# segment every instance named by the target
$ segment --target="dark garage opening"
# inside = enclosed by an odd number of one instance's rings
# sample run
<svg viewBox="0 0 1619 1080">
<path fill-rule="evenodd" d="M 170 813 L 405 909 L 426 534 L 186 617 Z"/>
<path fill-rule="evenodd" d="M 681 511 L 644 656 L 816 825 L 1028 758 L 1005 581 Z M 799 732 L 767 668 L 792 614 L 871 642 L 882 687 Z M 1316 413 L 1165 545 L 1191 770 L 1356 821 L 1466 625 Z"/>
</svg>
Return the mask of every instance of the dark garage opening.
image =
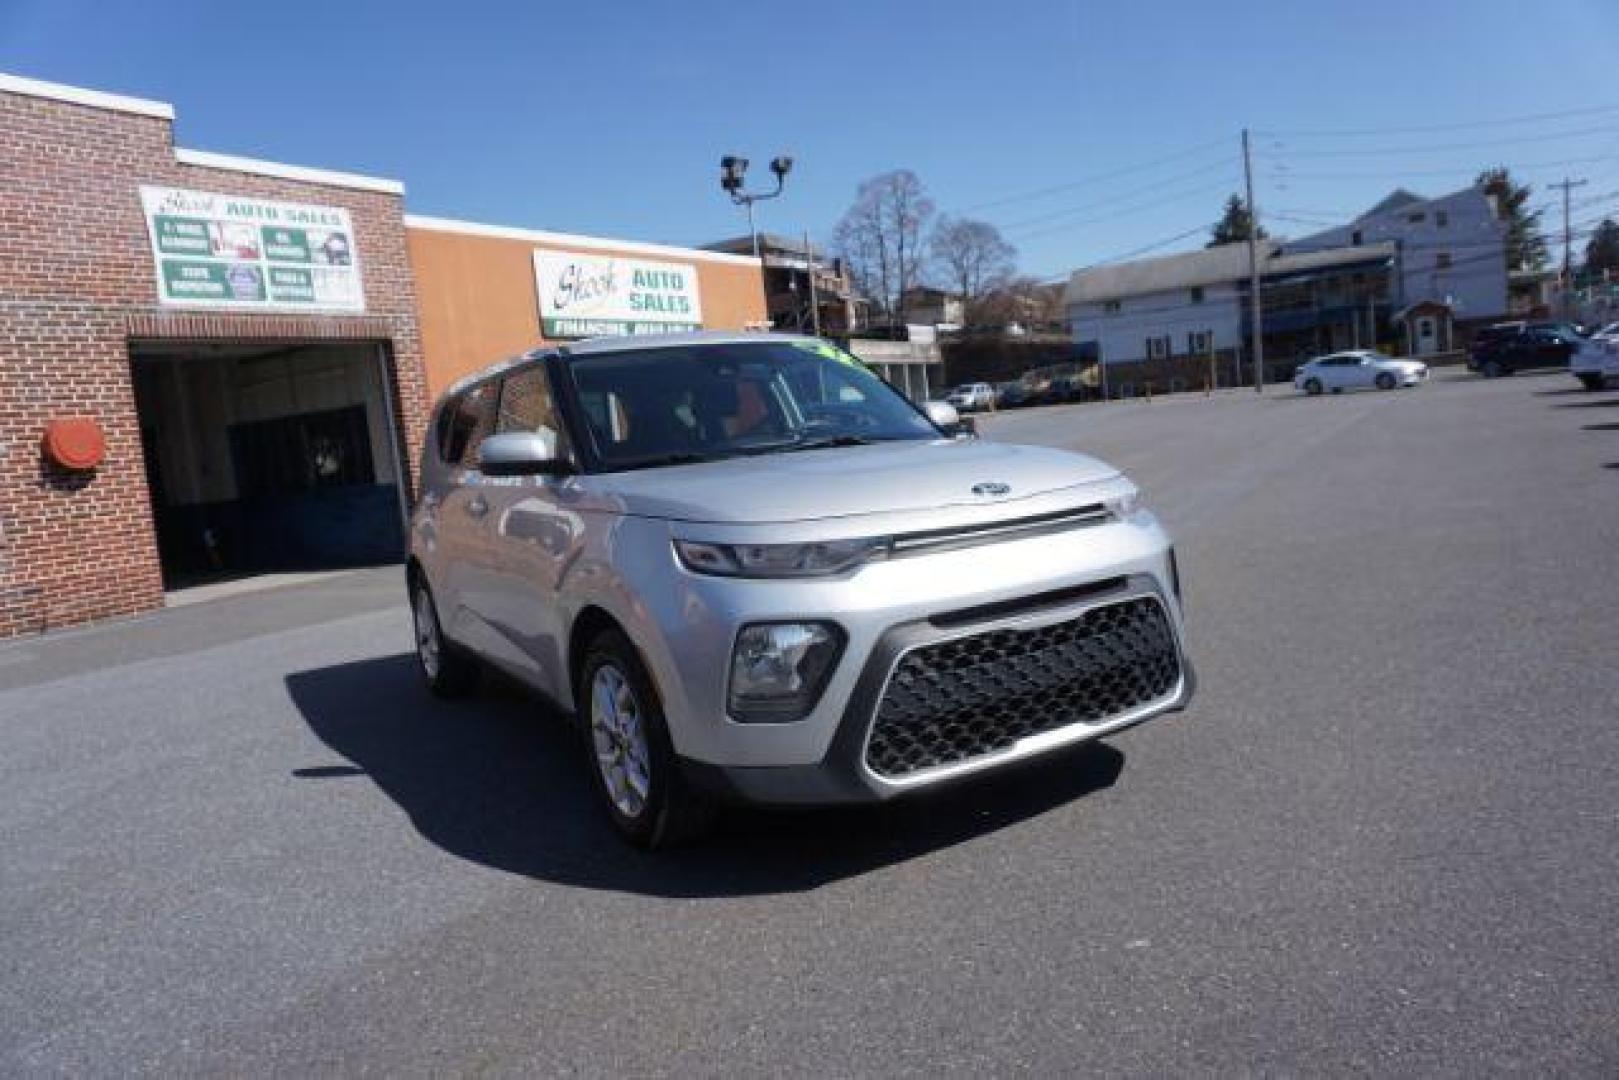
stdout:
<svg viewBox="0 0 1619 1080">
<path fill-rule="evenodd" d="M 346 568 L 398 561 L 403 553 L 403 505 L 400 486 L 401 458 L 381 344 L 215 344 L 188 342 L 132 342 L 134 386 L 165 586 L 170 589 L 255 573 Z"/>
</svg>

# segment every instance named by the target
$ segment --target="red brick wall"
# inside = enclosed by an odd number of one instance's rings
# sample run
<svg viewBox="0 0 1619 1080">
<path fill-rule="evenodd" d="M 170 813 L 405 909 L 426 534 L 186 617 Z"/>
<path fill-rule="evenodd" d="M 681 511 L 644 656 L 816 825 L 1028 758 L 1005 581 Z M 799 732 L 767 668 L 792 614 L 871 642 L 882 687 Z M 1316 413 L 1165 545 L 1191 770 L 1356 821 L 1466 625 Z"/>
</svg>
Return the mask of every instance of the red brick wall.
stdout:
<svg viewBox="0 0 1619 1080">
<path fill-rule="evenodd" d="M 410 463 L 423 434 L 429 408 L 400 196 L 181 164 L 174 159 L 168 120 L 0 92 L 0 638 L 159 607 L 161 582 L 133 395 L 128 345 L 130 338 L 222 340 L 376 340 L 389 342 L 396 376 L 395 394 Z M 142 183 L 345 207 L 352 215 L 366 295 L 366 315 L 341 317 L 195 313 L 157 306 L 156 280 L 138 191 Z M 65 416 L 92 417 L 107 434 L 106 462 L 89 474 L 67 473 L 49 466 L 39 449 L 46 421 Z"/>
</svg>

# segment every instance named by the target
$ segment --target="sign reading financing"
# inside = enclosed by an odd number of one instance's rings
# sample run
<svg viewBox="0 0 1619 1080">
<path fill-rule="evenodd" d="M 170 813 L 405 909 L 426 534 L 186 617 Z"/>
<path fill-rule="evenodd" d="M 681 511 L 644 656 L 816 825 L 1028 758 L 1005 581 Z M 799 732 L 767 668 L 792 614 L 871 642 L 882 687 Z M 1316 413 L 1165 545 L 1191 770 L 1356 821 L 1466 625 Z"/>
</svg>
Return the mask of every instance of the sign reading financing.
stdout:
<svg viewBox="0 0 1619 1080">
<path fill-rule="evenodd" d="M 676 332 L 700 329 L 702 319 L 696 270 L 693 266 L 559 251 L 535 250 L 533 254 L 543 335 L 550 340 L 607 335 L 627 335 Z"/>
<path fill-rule="evenodd" d="M 141 195 L 157 270 L 159 298 L 163 305 L 260 310 L 272 308 L 356 312 L 364 311 L 364 298 L 353 229 L 347 209 L 279 202 L 189 190 L 142 186 Z"/>
</svg>

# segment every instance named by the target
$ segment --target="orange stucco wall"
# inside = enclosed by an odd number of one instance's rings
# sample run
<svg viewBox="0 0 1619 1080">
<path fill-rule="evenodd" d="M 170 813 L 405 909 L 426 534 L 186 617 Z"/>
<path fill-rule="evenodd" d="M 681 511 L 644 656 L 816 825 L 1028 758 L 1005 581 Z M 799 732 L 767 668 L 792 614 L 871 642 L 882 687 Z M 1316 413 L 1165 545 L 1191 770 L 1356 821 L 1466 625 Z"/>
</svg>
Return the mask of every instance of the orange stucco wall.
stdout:
<svg viewBox="0 0 1619 1080">
<path fill-rule="evenodd" d="M 429 390 L 434 397 L 461 376 L 543 344 L 532 255 L 535 249 L 584 250 L 528 238 L 493 237 L 407 224 L 407 244 L 415 280 L 421 341 Z M 695 252 L 689 256 L 589 248 L 589 253 L 671 262 L 686 262 L 696 268 L 705 329 L 740 329 L 766 319 L 762 272 L 757 264 L 708 259 Z"/>
</svg>

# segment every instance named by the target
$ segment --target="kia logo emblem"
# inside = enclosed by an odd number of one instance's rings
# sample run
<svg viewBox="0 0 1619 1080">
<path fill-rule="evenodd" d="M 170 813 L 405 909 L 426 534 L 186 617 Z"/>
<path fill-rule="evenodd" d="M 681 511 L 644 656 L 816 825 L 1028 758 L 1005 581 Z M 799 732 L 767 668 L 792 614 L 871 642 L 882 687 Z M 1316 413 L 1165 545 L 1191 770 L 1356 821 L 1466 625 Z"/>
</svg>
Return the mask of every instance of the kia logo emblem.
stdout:
<svg viewBox="0 0 1619 1080">
<path fill-rule="evenodd" d="M 1011 489 L 1008 484 L 999 482 L 983 482 L 974 485 L 971 490 L 973 494 L 981 496 L 1002 496 L 1008 494 Z"/>
</svg>

